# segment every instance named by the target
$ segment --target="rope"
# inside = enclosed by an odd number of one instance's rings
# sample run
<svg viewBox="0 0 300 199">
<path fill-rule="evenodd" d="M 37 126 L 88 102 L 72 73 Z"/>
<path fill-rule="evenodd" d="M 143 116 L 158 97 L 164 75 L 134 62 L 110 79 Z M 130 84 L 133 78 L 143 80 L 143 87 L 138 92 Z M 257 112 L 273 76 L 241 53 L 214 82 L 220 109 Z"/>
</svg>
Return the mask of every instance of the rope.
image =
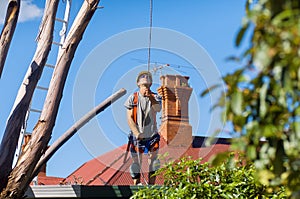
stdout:
<svg viewBox="0 0 300 199">
<path fill-rule="evenodd" d="M 151 51 L 151 47 L 152 31 L 152 23 L 153 7 L 153 2 L 154 1 L 150 0 L 150 10 L 149 29 L 150 27 L 149 33 L 149 37 L 148 52 L 148 62 L 147 69 L 149 73 L 150 70 L 150 63 Z"/>
</svg>

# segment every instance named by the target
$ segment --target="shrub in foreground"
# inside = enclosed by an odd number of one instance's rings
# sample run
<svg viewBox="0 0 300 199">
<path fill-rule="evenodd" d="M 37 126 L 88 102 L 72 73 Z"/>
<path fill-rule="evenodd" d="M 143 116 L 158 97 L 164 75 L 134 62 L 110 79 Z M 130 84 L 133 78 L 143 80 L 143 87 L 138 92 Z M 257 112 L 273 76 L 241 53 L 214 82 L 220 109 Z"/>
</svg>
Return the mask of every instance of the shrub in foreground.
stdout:
<svg viewBox="0 0 300 199">
<path fill-rule="evenodd" d="M 224 199 L 237 198 L 241 199 L 246 198 L 287 198 L 283 188 L 278 188 L 277 192 L 268 193 L 267 187 L 260 183 L 255 178 L 255 168 L 253 164 L 244 164 L 240 161 L 236 161 L 232 154 L 223 162 L 217 166 L 212 166 L 208 163 L 201 163 L 201 159 L 195 160 L 188 158 L 183 158 L 178 161 L 167 163 L 164 167 L 157 171 L 156 175 L 163 175 L 164 181 L 164 186 L 147 186 L 142 188 L 131 197 L 132 199 L 139 198 L 155 198 L 159 199 L 164 198 L 172 199 L 185 198 L 200 198 L 204 199 L 213 198 Z"/>
</svg>

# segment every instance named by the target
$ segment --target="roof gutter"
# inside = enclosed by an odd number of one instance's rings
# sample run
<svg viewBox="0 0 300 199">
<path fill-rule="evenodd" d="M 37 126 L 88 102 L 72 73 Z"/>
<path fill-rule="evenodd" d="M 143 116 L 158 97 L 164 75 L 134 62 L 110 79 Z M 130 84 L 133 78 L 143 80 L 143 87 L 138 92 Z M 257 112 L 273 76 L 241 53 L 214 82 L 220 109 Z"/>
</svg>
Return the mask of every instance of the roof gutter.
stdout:
<svg viewBox="0 0 300 199">
<path fill-rule="evenodd" d="M 42 198 L 128 198 L 141 188 L 141 186 L 131 186 L 127 185 L 117 186 L 96 186 L 74 185 L 39 185 L 37 186 L 33 186 L 29 187 L 25 194 L 25 198 L 29 199 Z"/>
</svg>

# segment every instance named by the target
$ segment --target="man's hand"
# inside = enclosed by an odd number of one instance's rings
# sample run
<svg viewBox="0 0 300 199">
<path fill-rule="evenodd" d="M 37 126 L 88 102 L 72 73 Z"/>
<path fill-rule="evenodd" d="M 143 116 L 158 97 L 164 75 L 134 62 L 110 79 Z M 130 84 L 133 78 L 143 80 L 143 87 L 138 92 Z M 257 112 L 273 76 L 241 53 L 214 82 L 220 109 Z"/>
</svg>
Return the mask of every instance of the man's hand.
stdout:
<svg viewBox="0 0 300 199">
<path fill-rule="evenodd" d="M 150 91 L 150 93 L 148 97 L 149 97 L 149 100 L 153 103 L 151 104 L 155 104 L 158 103 L 155 98 L 153 94 L 152 95 L 152 91 Z"/>
<path fill-rule="evenodd" d="M 145 96 L 147 96 L 151 102 L 151 105 L 154 111 L 156 112 L 160 112 L 161 108 L 161 106 L 159 102 L 157 101 L 156 100 L 152 92 L 148 86 L 147 88 L 143 88 L 146 90 L 144 90 Z"/>
<path fill-rule="evenodd" d="M 149 87 L 145 87 L 145 95 L 146 97 L 150 97 L 152 93 L 152 92 Z"/>
<path fill-rule="evenodd" d="M 137 140 L 139 140 L 143 139 L 141 135 L 143 134 L 139 133 L 136 135 L 135 136 Z"/>
</svg>

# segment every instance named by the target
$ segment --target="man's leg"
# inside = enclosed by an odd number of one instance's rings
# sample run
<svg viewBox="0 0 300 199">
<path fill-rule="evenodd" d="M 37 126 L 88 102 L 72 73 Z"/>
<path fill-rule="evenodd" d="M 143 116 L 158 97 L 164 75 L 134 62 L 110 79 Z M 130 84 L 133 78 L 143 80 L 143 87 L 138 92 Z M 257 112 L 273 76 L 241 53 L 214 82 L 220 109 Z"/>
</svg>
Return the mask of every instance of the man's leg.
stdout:
<svg viewBox="0 0 300 199">
<path fill-rule="evenodd" d="M 131 164 L 130 171 L 131 176 L 133 180 L 133 184 L 136 185 L 140 183 L 140 174 L 141 176 L 140 172 L 141 168 L 140 169 L 141 161 L 140 163 L 141 159 L 142 158 L 138 158 L 138 154 L 136 153 L 131 153 L 133 163 Z M 140 157 L 142 156 L 140 155 L 139 155 Z"/>
<path fill-rule="evenodd" d="M 158 150 L 155 151 L 151 152 L 149 152 L 149 157 L 148 161 L 149 165 L 149 175 L 148 173 L 149 180 L 149 184 L 155 184 L 156 176 L 153 176 L 154 172 L 160 168 L 160 162 L 158 158 L 157 160 Z"/>
</svg>

